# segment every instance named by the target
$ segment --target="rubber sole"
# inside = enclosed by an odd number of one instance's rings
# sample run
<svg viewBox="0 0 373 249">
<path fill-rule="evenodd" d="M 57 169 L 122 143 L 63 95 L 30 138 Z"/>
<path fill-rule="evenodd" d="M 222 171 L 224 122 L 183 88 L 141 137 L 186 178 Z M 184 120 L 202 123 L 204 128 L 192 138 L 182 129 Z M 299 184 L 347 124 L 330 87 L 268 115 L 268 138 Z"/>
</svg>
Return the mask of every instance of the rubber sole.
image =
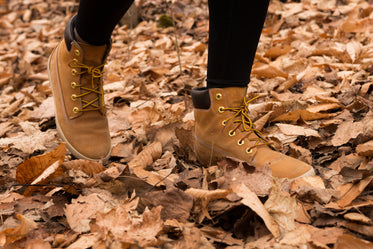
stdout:
<svg viewBox="0 0 373 249">
<path fill-rule="evenodd" d="M 235 157 L 217 149 L 213 148 L 213 146 L 209 146 L 202 141 L 198 140 L 194 135 L 194 152 L 199 162 L 207 166 L 207 167 L 216 164 L 216 162 L 225 157 L 230 157 L 235 158 Z M 297 177 L 293 178 L 286 178 L 290 180 L 288 181 L 293 181 L 298 178 L 315 176 L 315 172 L 311 165 L 311 169 L 303 174 Z"/>
</svg>

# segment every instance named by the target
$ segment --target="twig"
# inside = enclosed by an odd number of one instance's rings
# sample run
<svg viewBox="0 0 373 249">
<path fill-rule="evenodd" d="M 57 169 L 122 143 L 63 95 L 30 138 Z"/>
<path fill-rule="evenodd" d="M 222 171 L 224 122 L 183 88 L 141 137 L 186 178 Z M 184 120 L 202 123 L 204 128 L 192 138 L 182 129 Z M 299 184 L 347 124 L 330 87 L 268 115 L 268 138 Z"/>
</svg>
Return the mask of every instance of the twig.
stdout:
<svg viewBox="0 0 373 249">
<path fill-rule="evenodd" d="M 171 14 L 171 18 L 174 29 L 175 43 L 176 50 L 178 58 L 179 68 L 180 72 L 180 76 L 182 73 L 182 66 L 181 62 L 179 46 L 178 42 L 177 33 L 176 24 L 174 18 L 173 9 L 172 2 L 171 5 L 170 10 Z"/>
</svg>

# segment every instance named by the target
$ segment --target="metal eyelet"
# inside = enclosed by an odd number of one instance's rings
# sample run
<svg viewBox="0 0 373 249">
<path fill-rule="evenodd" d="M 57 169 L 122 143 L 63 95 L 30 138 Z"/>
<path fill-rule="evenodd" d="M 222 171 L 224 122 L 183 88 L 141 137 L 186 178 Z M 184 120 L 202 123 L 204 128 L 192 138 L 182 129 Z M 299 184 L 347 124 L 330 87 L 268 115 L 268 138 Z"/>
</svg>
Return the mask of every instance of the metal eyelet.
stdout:
<svg viewBox="0 0 373 249">
<path fill-rule="evenodd" d="M 75 94 L 73 94 L 72 96 L 71 94 L 71 99 L 74 101 L 76 101 L 76 97 L 77 98 Z"/>
<path fill-rule="evenodd" d="M 247 148 L 246 151 L 247 154 L 251 154 L 253 151 L 253 149 L 251 148 Z"/>
<path fill-rule="evenodd" d="M 244 140 L 238 140 L 237 144 L 240 146 L 244 144 Z"/>
<path fill-rule="evenodd" d="M 75 82 L 71 82 L 71 86 L 74 90 L 77 85 L 77 83 Z"/>
<path fill-rule="evenodd" d="M 80 52 L 77 48 L 76 50 L 75 48 L 74 53 L 76 56 L 80 56 Z"/>
<path fill-rule="evenodd" d="M 75 57 L 73 60 L 74 63 L 78 63 L 78 61 Z"/>
<path fill-rule="evenodd" d="M 223 113 L 224 111 L 224 107 L 222 106 L 221 105 L 218 109 L 219 114 L 220 113 Z"/>
<path fill-rule="evenodd" d="M 223 120 L 222 123 L 223 126 L 227 125 L 226 124 L 226 120 Z"/>
<path fill-rule="evenodd" d="M 73 76 L 75 76 L 77 72 L 77 70 L 76 69 L 72 69 L 71 72 Z"/>
<path fill-rule="evenodd" d="M 79 108 L 78 107 L 74 107 L 73 110 L 74 113 L 79 113 Z"/>
<path fill-rule="evenodd" d="M 228 134 L 230 135 L 228 136 L 232 136 L 230 137 L 235 136 L 235 131 L 230 130 Z"/>
<path fill-rule="evenodd" d="M 216 100 L 221 100 L 222 98 L 222 94 L 221 93 L 217 93 L 216 96 Z"/>
</svg>

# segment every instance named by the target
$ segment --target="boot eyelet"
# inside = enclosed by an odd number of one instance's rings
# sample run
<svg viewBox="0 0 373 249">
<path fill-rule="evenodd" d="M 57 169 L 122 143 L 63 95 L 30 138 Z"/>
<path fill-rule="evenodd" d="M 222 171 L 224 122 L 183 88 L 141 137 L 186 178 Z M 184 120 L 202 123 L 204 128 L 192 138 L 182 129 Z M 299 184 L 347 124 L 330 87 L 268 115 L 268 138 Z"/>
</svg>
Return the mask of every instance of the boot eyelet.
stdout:
<svg viewBox="0 0 373 249">
<path fill-rule="evenodd" d="M 79 113 L 79 108 L 78 107 L 74 107 L 73 110 L 74 113 Z"/>
<path fill-rule="evenodd" d="M 235 131 L 231 130 L 230 130 L 228 134 L 230 135 L 228 136 L 232 136 L 230 137 L 235 136 Z"/>
<path fill-rule="evenodd" d="M 75 82 L 71 82 L 71 86 L 74 90 L 77 85 L 77 83 Z"/>
<path fill-rule="evenodd" d="M 76 50 L 75 48 L 74 53 L 76 56 L 80 56 L 80 52 L 77 48 Z"/>
<path fill-rule="evenodd" d="M 217 93 L 216 96 L 216 100 L 221 100 L 222 98 L 222 94 L 221 93 Z"/>
<path fill-rule="evenodd" d="M 76 101 L 76 97 L 77 98 L 75 94 L 73 94 L 72 96 L 71 94 L 71 99 L 74 101 Z"/>
<path fill-rule="evenodd" d="M 222 123 L 223 126 L 227 125 L 226 124 L 226 120 L 223 120 Z"/>
<path fill-rule="evenodd" d="M 247 148 L 246 151 L 247 154 L 251 154 L 253 151 L 253 149 L 251 148 Z"/>
<path fill-rule="evenodd" d="M 218 109 L 219 114 L 220 113 L 223 113 L 224 111 L 224 107 L 222 106 L 221 105 Z"/>
<path fill-rule="evenodd" d="M 77 73 L 77 70 L 76 69 L 72 69 L 71 72 L 74 77 Z"/>
<path fill-rule="evenodd" d="M 244 140 L 238 140 L 237 144 L 240 146 L 244 144 Z"/>
<path fill-rule="evenodd" d="M 72 61 L 75 63 L 78 63 L 78 61 L 75 57 Z"/>
</svg>

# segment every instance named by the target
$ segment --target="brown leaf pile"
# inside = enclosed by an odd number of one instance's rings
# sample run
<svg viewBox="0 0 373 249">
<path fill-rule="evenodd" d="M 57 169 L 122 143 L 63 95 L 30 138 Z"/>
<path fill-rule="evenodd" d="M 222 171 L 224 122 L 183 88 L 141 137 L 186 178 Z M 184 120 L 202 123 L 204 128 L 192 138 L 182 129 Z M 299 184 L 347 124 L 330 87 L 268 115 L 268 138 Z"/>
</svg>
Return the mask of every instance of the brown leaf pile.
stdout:
<svg viewBox="0 0 373 249">
<path fill-rule="evenodd" d="M 227 158 L 208 168 L 198 164 L 192 150 L 192 129 L 194 121 L 190 94 L 191 88 L 204 84 L 207 60 L 208 18 L 207 0 L 180 0 L 172 1 L 150 0 L 136 1 L 137 5 L 115 30 L 113 36 L 113 48 L 107 62 L 104 87 L 113 146 L 112 158 L 105 164 L 72 158 L 56 134 L 52 99 L 46 68 L 48 57 L 61 38 L 67 21 L 77 11 L 78 1 L 36 0 L 0 0 L 0 247 L 5 249 L 22 248 L 252 248 L 331 248 L 338 249 L 373 248 L 373 97 L 373 6 L 370 0 L 271 1 L 267 17 L 253 67 L 249 93 L 263 96 L 249 106 L 250 116 L 281 152 L 312 164 L 318 172 L 316 176 L 289 181 L 272 178 L 269 168 L 257 169 L 246 163 Z M 176 27 L 164 25 L 172 14 Z"/>
</svg>

